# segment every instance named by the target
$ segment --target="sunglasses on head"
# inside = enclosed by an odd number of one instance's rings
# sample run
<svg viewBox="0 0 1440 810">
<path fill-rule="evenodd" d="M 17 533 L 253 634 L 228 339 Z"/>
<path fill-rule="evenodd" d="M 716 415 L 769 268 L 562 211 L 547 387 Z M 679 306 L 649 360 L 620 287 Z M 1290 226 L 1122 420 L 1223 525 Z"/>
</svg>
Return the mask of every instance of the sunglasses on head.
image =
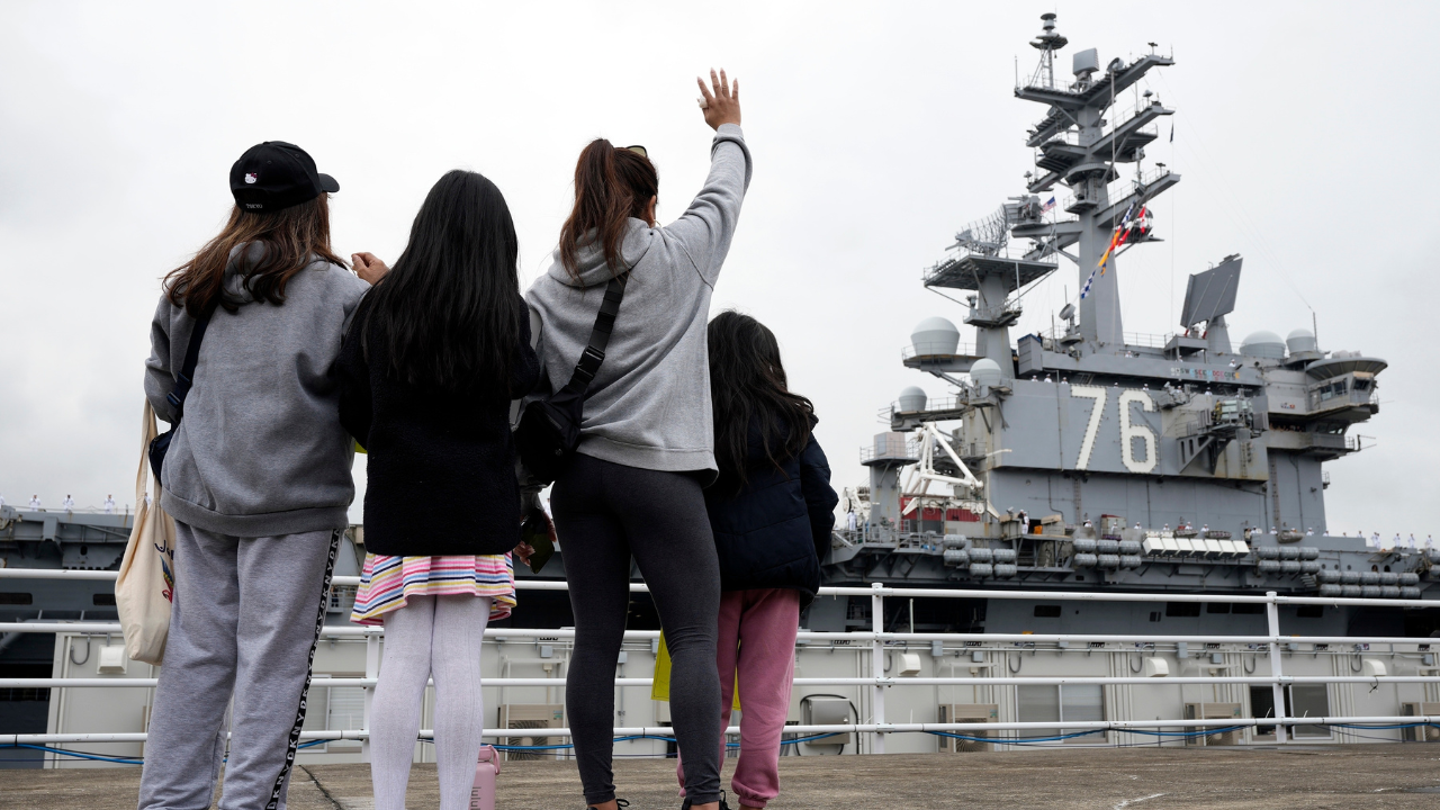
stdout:
<svg viewBox="0 0 1440 810">
<path fill-rule="evenodd" d="M 648 153 L 645 147 L 641 145 L 631 145 L 622 148 L 624 149 L 633 152 L 647 159 L 648 159 Z"/>
</svg>

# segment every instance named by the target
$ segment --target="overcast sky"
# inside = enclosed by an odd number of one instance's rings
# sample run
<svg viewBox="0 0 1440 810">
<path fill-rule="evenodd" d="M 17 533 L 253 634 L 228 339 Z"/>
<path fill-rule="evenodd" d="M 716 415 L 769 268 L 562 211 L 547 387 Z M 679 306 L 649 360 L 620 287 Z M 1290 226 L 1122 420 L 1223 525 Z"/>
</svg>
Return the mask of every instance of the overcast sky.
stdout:
<svg viewBox="0 0 1440 810">
<path fill-rule="evenodd" d="M 505 192 L 520 234 L 523 284 L 543 273 L 570 201 L 574 158 L 591 137 L 646 145 L 661 174 L 660 218 L 678 216 L 705 177 L 710 136 L 695 105 L 694 76 L 715 65 L 738 77 L 755 175 L 712 310 L 737 306 L 772 326 L 782 342 L 793 388 L 815 400 L 837 487 L 866 482 L 857 449 L 884 427 L 876 417 L 909 384 L 943 397 L 946 385 L 899 364 L 913 325 L 932 315 L 963 321 L 961 308 L 920 286 L 921 270 L 941 257 L 956 231 L 1019 192 L 1031 161 L 1023 133 L 1046 109 L 1013 98 L 1014 75 L 1034 71 L 1040 12 L 1055 10 L 1071 44 L 1058 61 L 1066 74 L 1071 52 L 1097 46 L 1102 61 L 1145 53 L 1151 40 L 1177 60 L 1145 83 L 1178 112 L 1147 156 L 1183 174 L 1183 183 L 1155 203 L 1156 243 L 1119 259 L 1126 331 L 1173 332 L 1187 276 L 1237 251 L 1246 259 L 1231 335 L 1308 328 L 1316 311 L 1322 350 L 1358 350 L 1387 359 L 1380 416 L 1359 429 L 1376 447 L 1331 464 L 1330 529 L 1440 534 L 1436 477 L 1440 392 L 1433 347 L 1437 201 L 1426 189 L 1439 169 L 1440 73 L 1432 47 L 1440 9 L 1435 3 L 733 3 L 719 4 L 75 3 L 8 0 L 0 5 L 0 493 L 13 505 L 36 493 L 51 507 L 71 493 L 81 506 L 132 500 L 148 330 L 162 276 L 215 234 L 231 207 L 227 169 L 248 145 L 275 138 L 301 144 L 343 187 L 330 203 L 336 252 L 368 250 L 393 260 L 428 187 L 451 167 L 485 172 Z M 1028 297 L 1018 334 L 1043 328 L 1081 282 L 1068 262 Z"/>
</svg>

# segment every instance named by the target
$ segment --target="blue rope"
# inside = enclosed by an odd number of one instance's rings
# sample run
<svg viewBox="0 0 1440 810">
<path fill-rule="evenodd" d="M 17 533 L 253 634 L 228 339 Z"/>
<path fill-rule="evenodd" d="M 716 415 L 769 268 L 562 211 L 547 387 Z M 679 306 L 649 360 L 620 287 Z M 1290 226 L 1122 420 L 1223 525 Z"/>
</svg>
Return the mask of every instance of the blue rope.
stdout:
<svg viewBox="0 0 1440 810">
<path fill-rule="evenodd" d="M 1061 736 L 1032 738 L 987 738 L 975 737 L 943 731 L 927 731 L 926 733 L 936 736 L 973 742 L 1004 744 L 1025 744 L 1062 741 L 1099 733 L 1104 733 L 1104 729 L 1082 731 Z"/>
<path fill-rule="evenodd" d="M 0 748 L 16 748 L 34 750 L 63 755 L 81 759 L 123 764 L 137 765 L 144 764 L 142 759 L 111 757 L 76 752 L 45 746 L 29 744 L 15 744 L 0 744 Z"/>
<path fill-rule="evenodd" d="M 1404 729 L 1422 727 L 1429 727 L 1440 728 L 1440 724 L 1420 722 L 1414 723 L 1390 725 L 1367 725 L 1345 724 L 1329 724 L 1328 727 L 1337 728 L 1343 728 L 1367 730 L 1385 730 Z M 1302 723 L 1296 723 L 1298 726 Z"/>
<path fill-rule="evenodd" d="M 1209 729 L 1192 732 L 1176 732 L 1157 730 L 1127 729 L 1114 729 L 1115 731 L 1159 737 L 1175 737 L 1192 738 L 1241 730 L 1247 726 L 1233 726 L 1228 727 Z"/>
<path fill-rule="evenodd" d="M 132 765 L 143 765 L 143 758 L 110 757 L 67 750 L 50 746 L 27 744 L 6 743 L 0 744 L 0 748 L 12 748 L 34 750 L 80 759 Z M 315 740 L 298 745 L 296 749 L 302 749 L 324 744 L 333 740 Z"/>
</svg>

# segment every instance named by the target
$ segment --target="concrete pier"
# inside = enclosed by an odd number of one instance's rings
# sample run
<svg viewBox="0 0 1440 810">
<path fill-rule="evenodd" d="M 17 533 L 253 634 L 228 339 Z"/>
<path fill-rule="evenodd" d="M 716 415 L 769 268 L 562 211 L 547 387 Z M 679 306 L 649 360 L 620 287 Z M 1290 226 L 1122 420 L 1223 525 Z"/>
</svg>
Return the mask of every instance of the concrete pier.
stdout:
<svg viewBox="0 0 1440 810">
<path fill-rule="evenodd" d="M 1137 748 L 1118 750 L 1071 748 L 1025 752 L 831 757 L 787 757 L 781 760 L 782 795 L 769 806 L 775 810 L 868 807 L 896 810 L 980 807 L 1047 810 L 1241 810 L 1306 808 L 1310 810 L 1434 810 L 1440 806 L 1440 744 L 1397 744 L 1267 748 Z M 54 810 L 83 807 L 93 810 L 135 810 L 139 768 L 0 771 L 0 807 L 17 810 Z M 505 762 L 500 777 L 500 806 L 506 810 L 579 810 L 583 807 L 575 764 L 563 761 Z M 373 806 L 367 765 L 297 766 L 289 794 L 289 810 L 370 810 Z M 679 808 L 671 760 L 617 760 L 616 785 L 635 810 Z M 412 774 L 408 805 L 413 810 L 435 808 L 439 804 L 434 765 L 417 765 Z"/>
</svg>

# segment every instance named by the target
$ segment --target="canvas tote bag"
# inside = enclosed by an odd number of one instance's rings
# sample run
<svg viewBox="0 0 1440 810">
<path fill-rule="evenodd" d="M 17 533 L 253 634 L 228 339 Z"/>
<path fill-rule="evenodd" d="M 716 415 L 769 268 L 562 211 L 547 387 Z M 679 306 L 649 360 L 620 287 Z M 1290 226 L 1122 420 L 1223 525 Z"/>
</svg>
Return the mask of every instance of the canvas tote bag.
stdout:
<svg viewBox="0 0 1440 810">
<path fill-rule="evenodd" d="M 160 508 L 160 484 L 156 479 L 154 500 L 146 504 L 147 451 L 158 432 L 154 408 L 147 399 L 142 419 L 142 444 L 136 482 L 136 519 L 124 553 L 115 588 L 116 601 L 128 658 L 160 666 L 162 662 L 170 622 L 175 580 L 174 571 L 175 526 L 173 519 Z"/>
</svg>

